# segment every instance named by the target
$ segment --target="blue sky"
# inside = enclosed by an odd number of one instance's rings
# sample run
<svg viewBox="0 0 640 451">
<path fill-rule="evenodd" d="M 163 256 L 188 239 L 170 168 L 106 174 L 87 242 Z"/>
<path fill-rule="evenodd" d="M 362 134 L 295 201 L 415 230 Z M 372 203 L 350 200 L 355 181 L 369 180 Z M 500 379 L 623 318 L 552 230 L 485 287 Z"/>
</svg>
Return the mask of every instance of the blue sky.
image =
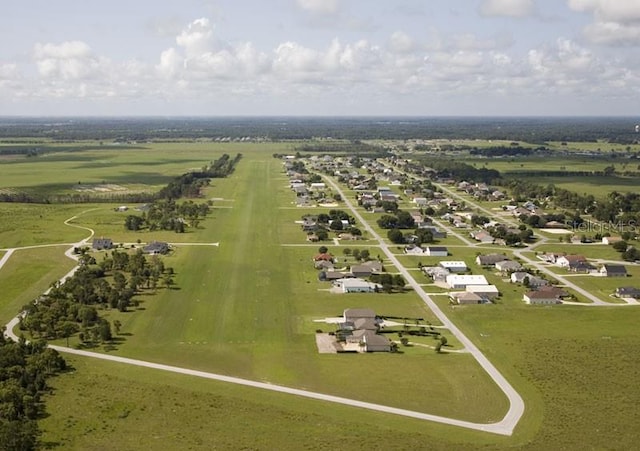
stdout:
<svg viewBox="0 0 640 451">
<path fill-rule="evenodd" d="M 4 5 L 0 23 L 0 115 L 416 115 L 420 116 L 449 115 L 640 115 L 640 0 L 197 0 L 161 1 L 139 0 L 99 2 L 76 0 L 25 0 Z"/>
</svg>

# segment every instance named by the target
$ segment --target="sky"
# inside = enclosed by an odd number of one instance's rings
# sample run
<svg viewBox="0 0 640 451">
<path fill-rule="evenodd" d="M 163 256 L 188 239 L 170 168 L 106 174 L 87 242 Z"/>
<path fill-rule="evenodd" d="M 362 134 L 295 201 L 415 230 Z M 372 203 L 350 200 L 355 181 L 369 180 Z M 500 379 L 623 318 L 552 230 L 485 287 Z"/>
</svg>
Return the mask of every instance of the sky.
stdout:
<svg viewBox="0 0 640 451">
<path fill-rule="evenodd" d="M 23 0 L 3 3 L 0 24 L 0 116 L 452 116 L 640 116 L 640 0 L 146 0 Z"/>
</svg>

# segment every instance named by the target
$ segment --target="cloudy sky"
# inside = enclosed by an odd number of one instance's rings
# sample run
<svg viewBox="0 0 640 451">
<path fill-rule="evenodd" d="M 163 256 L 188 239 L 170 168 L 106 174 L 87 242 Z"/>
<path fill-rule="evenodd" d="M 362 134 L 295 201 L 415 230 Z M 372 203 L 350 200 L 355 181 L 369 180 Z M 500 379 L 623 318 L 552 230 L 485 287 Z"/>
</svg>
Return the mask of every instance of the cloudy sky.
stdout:
<svg viewBox="0 0 640 451">
<path fill-rule="evenodd" d="M 154 0 L 24 0 L 3 3 L 0 26 L 0 115 L 213 115 L 436 115 L 640 115 L 640 0 Z"/>
</svg>

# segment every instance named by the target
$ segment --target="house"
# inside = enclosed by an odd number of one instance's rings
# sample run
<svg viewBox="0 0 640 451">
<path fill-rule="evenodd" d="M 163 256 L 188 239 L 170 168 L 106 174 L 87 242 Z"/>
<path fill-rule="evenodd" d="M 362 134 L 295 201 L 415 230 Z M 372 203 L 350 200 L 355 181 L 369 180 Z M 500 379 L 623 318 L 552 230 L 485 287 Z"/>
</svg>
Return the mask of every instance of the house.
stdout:
<svg viewBox="0 0 640 451">
<path fill-rule="evenodd" d="M 626 269 L 624 265 L 612 264 L 603 264 L 601 268 L 600 267 L 599 272 L 602 276 L 609 277 L 625 277 L 628 275 Z"/>
<path fill-rule="evenodd" d="M 451 301 L 456 304 L 463 305 L 480 304 L 484 303 L 483 298 L 478 295 L 474 293 L 468 292 L 451 292 L 449 295 Z"/>
<path fill-rule="evenodd" d="M 382 263 L 380 261 L 376 260 L 370 260 L 363 263 L 362 262 L 362 266 L 370 267 L 372 274 L 379 274 L 383 272 L 384 271 L 384 267 Z"/>
<path fill-rule="evenodd" d="M 551 292 L 547 290 L 540 291 L 530 291 L 524 294 L 523 297 L 524 302 L 528 304 L 549 305 L 560 304 L 561 302 L 558 297 Z"/>
<path fill-rule="evenodd" d="M 444 257 L 448 256 L 448 251 L 447 247 L 439 246 L 426 246 L 425 251 L 426 255 L 430 256 L 439 257 Z"/>
<path fill-rule="evenodd" d="M 366 330 L 362 337 L 363 348 L 364 352 L 391 352 L 391 343 L 389 339 L 382 335 L 376 333 L 372 331 Z"/>
<path fill-rule="evenodd" d="M 537 276 L 535 276 L 523 271 L 517 271 L 510 274 L 510 281 L 513 283 L 524 284 L 526 278 L 528 280 L 528 287 L 535 288 L 545 286 L 549 284 L 547 280 Z"/>
<path fill-rule="evenodd" d="M 323 281 L 328 281 L 332 282 L 339 279 L 346 278 L 348 277 L 348 275 L 340 271 L 336 271 L 325 270 L 318 272 L 318 280 L 322 282 Z"/>
<path fill-rule="evenodd" d="M 615 291 L 615 295 L 618 297 L 623 298 L 627 297 L 634 298 L 640 298 L 640 290 L 639 288 L 631 287 L 618 287 Z"/>
<path fill-rule="evenodd" d="M 368 318 L 375 319 L 378 317 L 373 310 L 369 309 L 362 309 L 351 308 L 343 310 L 343 317 L 345 322 L 353 322 L 357 319 L 362 318 Z"/>
<path fill-rule="evenodd" d="M 620 237 L 608 236 L 606 236 L 602 238 L 602 244 L 611 245 L 624 240 Z"/>
<path fill-rule="evenodd" d="M 325 183 L 319 182 L 317 183 L 311 183 L 310 185 L 310 189 L 313 190 L 324 190 L 326 187 Z"/>
<path fill-rule="evenodd" d="M 547 286 L 541 286 L 534 290 L 534 291 L 538 291 L 547 293 L 547 295 L 552 295 L 556 297 L 557 298 L 563 298 L 569 296 L 569 293 L 565 290 L 561 288 L 549 285 L 545 285 Z"/>
<path fill-rule="evenodd" d="M 426 253 L 424 248 L 412 244 L 410 245 L 405 246 L 404 251 L 406 254 L 413 255 L 423 255 Z"/>
<path fill-rule="evenodd" d="M 587 261 L 585 257 L 581 255 L 565 255 L 557 257 L 555 263 L 556 265 L 564 268 L 568 268 L 573 265 L 577 264 L 579 262 L 585 262 Z"/>
<path fill-rule="evenodd" d="M 515 261 L 508 260 L 504 260 L 495 263 L 495 268 L 501 272 L 505 274 L 521 270 L 522 268 L 521 264 Z"/>
<path fill-rule="evenodd" d="M 115 208 L 115 211 L 120 212 L 124 212 L 128 211 L 129 207 L 127 206 L 120 206 Z"/>
<path fill-rule="evenodd" d="M 500 294 L 499 289 L 494 285 L 469 285 L 465 288 L 466 292 L 475 294 L 479 296 L 484 299 L 489 299 L 489 300 L 497 298 Z"/>
<path fill-rule="evenodd" d="M 143 248 L 143 252 L 147 254 L 155 255 L 162 254 L 166 254 L 169 252 L 170 248 L 168 243 L 164 242 L 153 241 L 147 245 Z"/>
<path fill-rule="evenodd" d="M 328 253 L 320 253 L 315 255 L 313 260 L 316 262 L 321 261 L 335 262 L 334 256 Z"/>
<path fill-rule="evenodd" d="M 434 282 L 441 282 L 445 281 L 447 276 L 450 274 L 449 270 L 438 266 L 434 267 L 425 267 L 421 267 L 424 274 L 432 278 Z"/>
<path fill-rule="evenodd" d="M 333 285 L 339 292 L 346 293 L 372 293 L 381 288 L 380 284 L 371 283 L 359 278 L 342 278 L 334 281 Z"/>
<path fill-rule="evenodd" d="M 369 277 L 373 273 L 373 269 L 369 266 L 365 265 L 353 265 L 352 267 L 351 265 L 350 273 L 355 277 L 361 278 L 362 277 Z"/>
<path fill-rule="evenodd" d="M 111 239 L 107 238 L 95 238 L 92 243 L 92 248 L 95 250 L 113 249 L 113 242 Z"/>
<path fill-rule="evenodd" d="M 576 273 L 588 273 L 596 269 L 593 265 L 586 261 L 576 261 L 578 262 L 574 262 L 570 263 L 569 268 L 568 266 L 569 271 Z"/>
<path fill-rule="evenodd" d="M 315 269 L 326 270 L 332 271 L 334 268 L 334 264 L 332 261 L 324 260 L 318 260 L 314 262 L 314 267 Z"/>
<path fill-rule="evenodd" d="M 428 201 L 427 198 L 421 197 L 414 197 L 413 202 L 415 204 L 422 207 L 427 206 Z"/>
<path fill-rule="evenodd" d="M 508 260 L 507 256 L 503 254 L 488 254 L 486 255 L 478 255 L 475 260 L 477 265 L 484 266 L 495 266 L 496 263 L 503 261 Z"/>
<path fill-rule="evenodd" d="M 488 285 L 488 281 L 486 279 L 484 275 L 470 275 L 448 274 L 445 279 L 448 286 L 453 289 L 466 289 L 467 286 L 472 285 Z"/>
<path fill-rule="evenodd" d="M 470 236 L 477 241 L 484 243 L 490 244 L 494 242 L 494 237 L 490 235 L 487 231 L 483 230 L 480 231 L 470 232 Z"/>
<path fill-rule="evenodd" d="M 446 269 L 452 273 L 466 272 L 469 269 L 464 261 L 441 261 L 437 264 L 441 267 Z"/>
</svg>

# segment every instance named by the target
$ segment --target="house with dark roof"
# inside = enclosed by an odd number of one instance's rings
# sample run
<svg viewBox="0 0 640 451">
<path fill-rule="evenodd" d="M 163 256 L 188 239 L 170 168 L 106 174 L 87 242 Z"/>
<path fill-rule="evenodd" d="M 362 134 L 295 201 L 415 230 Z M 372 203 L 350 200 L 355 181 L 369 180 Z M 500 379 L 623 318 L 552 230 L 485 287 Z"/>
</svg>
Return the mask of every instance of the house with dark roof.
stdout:
<svg viewBox="0 0 640 451">
<path fill-rule="evenodd" d="M 339 324 L 336 336 L 341 337 L 347 345 L 357 345 L 359 351 L 364 352 L 391 352 L 391 341 L 384 336 L 377 333 L 380 321 L 373 310 L 369 309 L 344 309 L 343 316 L 344 321 Z"/>
<path fill-rule="evenodd" d="M 600 274 L 606 277 L 626 277 L 628 274 L 624 265 L 612 264 L 603 264 L 599 271 Z"/>
<path fill-rule="evenodd" d="M 113 243 L 112 239 L 108 238 L 94 238 L 93 242 L 92 243 L 92 249 L 97 250 L 113 249 Z"/>
<path fill-rule="evenodd" d="M 428 256 L 440 257 L 444 257 L 448 256 L 448 248 L 443 246 L 427 246 L 425 249 L 425 254 Z"/>
<path fill-rule="evenodd" d="M 640 298 L 640 288 L 632 287 L 618 287 L 615 291 L 615 295 L 618 297 L 623 298 L 627 297 L 634 298 Z"/>
<path fill-rule="evenodd" d="M 481 266 L 495 266 L 496 263 L 504 261 L 509 260 L 506 255 L 502 254 L 488 254 L 486 255 L 478 255 L 476 258 L 476 263 Z"/>
<path fill-rule="evenodd" d="M 143 247 L 143 252 L 147 254 L 155 255 L 162 254 L 166 254 L 170 251 L 169 243 L 163 242 L 154 241 Z"/>
</svg>

